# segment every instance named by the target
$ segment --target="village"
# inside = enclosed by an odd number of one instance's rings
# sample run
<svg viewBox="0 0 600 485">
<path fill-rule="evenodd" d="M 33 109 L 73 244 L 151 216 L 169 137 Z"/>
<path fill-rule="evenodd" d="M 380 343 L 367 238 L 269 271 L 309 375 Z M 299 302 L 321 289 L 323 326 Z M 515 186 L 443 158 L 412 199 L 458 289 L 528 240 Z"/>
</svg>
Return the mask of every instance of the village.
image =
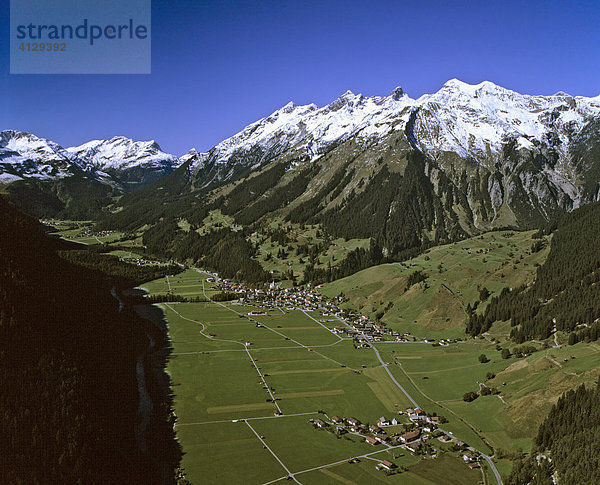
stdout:
<svg viewBox="0 0 600 485">
<path fill-rule="evenodd" d="M 404 456 L 401 450 L 435 459 L 439 451 L 450 451 L 459 452 L 470 469 L 480 469 L 480 457 L 468 447 L 466 443 L 438 428 L 438 426 L 446 421 L 443 417 L 428 415 L 419 408 L 410 408 L 398 412 L 399 417 L 391 418 L 381 417 L 376 424 L 363 423 L 359 420 L 353 417 L 346 418 L 335 415 L 331 417 L 324 413 L 324 419 L 311 419 L 307 421 L 317 429 L 326 430 L 339 436 L 350 434 L 357 436 L 373 447 L 382 447 L 382 451 L 392 451 L 392 458 Z M 377 460 L 376 469 L 388 472 L 399 471 L 397 466 L 392 460 Z M 348 459 L 348 463 L 356 463 L 361 460 L 357 457 Z M 432 444 L 432 439 L 437 439 L 441 444 L 436 447 Z"/>
<path fill-rule="evenodd" d="M 350 458 L 347 463 L 358 463 L 361 458 L 377 461 L 375 468 L 389 474 L 402 472 L 402 467 L 391 461 L 404 455 L 404 451 L 434 460 L 439 453 L 450 452 L 458 453 L 471 470 L 481 468 L 479 455 L 465 443 L 439 427 L 447 419 L 434 415 L 429 415 L 419 408 L 408 408 L 389 419 L 382 415 L 375 424 L 365 423 L 354 417 L 329 416 L 326 412 L 320 411 L 324 417 L 307 421 L 316 429 L 329 432 L 339 437 L 354 435 L 373 447 L 390 452 L 390 459 L 377 459 L 368 455 Z M 213 285 L 211 289 L 236 296 L 229 303 L 252 307 L 247 316 L 266 316 L 275 312 L 304 311 L 318 311 L 322 315 L 317 322 L 334 334 L 352 339 L 356 349 L 371 348 L 373 342 L 384 343 L 400 343 L 417 342 L 434 345 L 448 346 L 453 340 L 427 338 L 417 339 L 407 332 L 402 334 L 394 330 L 388 329 L 384 323 L 372 320 L 368 315 L 360 315 L 342 308 L 343 298 L 339 297 L 328 299 L 318 292 L 318 288 L 306 287 L 282 288 L 274 282 L 264 288 L 251 288 L 246 285 L 219 278 L 217 274 L 211 273 L 207 281 Z M 260 328 L 261 323 L 250 318 Z"/>
<path fill-rule="evenodd" d="M 332 333 L 354 339 L 356 348 L 370 348 L 370 342 L 395 342 L 399 343 L 420 342 L 435 345 L 447 346 L 454 341 L 450 339 L 442 339 L 424 338 L 418 340 L 408 332 L 402 334 L 386 327 L 385 323 L 372 320 L 368 315 L 359 315 L 350 310 L 343 309 L 339 305 L 343 302 L 343 298 L 339 297 L 329 300 L 318 292 L 319 287 L 313 288 L 308 284 L 306 288 L 299 287 L 283 288 L 273 282 L 264 288 L 250 288 L 243 284 L 219 278 L 218 274 L 211 273 L 212 276 L 207 279 L 208 283 L 213 283 L 213 289 L 226 293 L 231 293 L 237 297 L 230 302 L 234 304 L 251 306 L 261 308 L 247 313 L 251 316 L 268 315 L 270 311 L 279 311 L 283 313 L 296 310 L 305 311 L 319 311 L 323 317 L 318 321 L 329 329 Z M 333 323 L 340 323 L 340 325 L 330 325 Z"/>
<path fill-rule="evenodd" d="M 395 366 L 396 354 L 425 355 L 446 355 L 446 335 L 422 333 L 412 335 L 404 328 L 385 323 L 348 305 L 342 294 L 331 293 L 323 294 L 318 286 L 291 286 L 275 281 L 265 284 L 244 284 L 201 268 L 192 267 L 183 272 L 166 276 L 147 289 L 149 293 L 165 297 L 174 296 L 164 307 L 173 322 L 180 322 L 186 333 L 179 336 L 178 343 L 199 334 L 203 345 L 196 348 L 181 347 L 177 357 L 192 356 L 203 364 L 197 369 L 205 369 L 205 363 L 219 360 L 230 366 L 229 358 L 238 355 L 250 359 L 231 375 L 231 392 L 234 400 L 239 392 L 236 375 L 250 367 L 253 372 L 246 377 L 258 375 L 252 388 L 252 405 L 268 412 L 252 411 L 244 401 L 232 413 L 220 400 L 205 413 L 209 422 L 216 409 L 227 409 L 232 423 L 242 423 L 261 441 L 263 449 L 285 463 L 293 463 L 295 458 L 287 440 L 282 438 L 278 422 L 286 431 L 294 429 L 302 443 L 319 443 L 312 452 L 323 464 L 317 468 L 328 469 L 335 465 L 352 475 L 354 470 L 374 476 L 425 474 L 430 462 L 435 469 L 458 475 L 467 474 L 477 483 L 479 474 L 484 481 L 491 467 L 490 459 L 477 437 L 467 432 L 448 415 L 449 422 L 442 416 L 444 407 L 422 407 L 414 400 L 409 377 L 406 381 Z M 288 467 L 283 478 L 292 479 L 297 473 Z M 292 332 L 297 329 L 311 330 L 300 338 Z M 375 385 L 378 381 L 385 385 L 384 394 Z M 301 473 L 311 473 L 312 467 L 307 464 Z M 219 381 L 230 374 L 226 371 L 218 374 Z M 419 378 L 430 379 L 421 371 Z"/>
</svg>

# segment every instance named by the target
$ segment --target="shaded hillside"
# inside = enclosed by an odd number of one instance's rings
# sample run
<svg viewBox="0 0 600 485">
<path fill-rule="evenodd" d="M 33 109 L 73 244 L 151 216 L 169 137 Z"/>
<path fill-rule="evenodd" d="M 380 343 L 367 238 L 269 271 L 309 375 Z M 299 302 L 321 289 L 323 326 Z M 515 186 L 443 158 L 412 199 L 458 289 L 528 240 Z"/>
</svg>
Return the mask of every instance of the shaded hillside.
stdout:
<svg viewBox="0 0 600 485">
<path fill-rule="evenodd" d="M 507 482 L 508 485 L 545 484 L 554 484 L 553 475 L 555 473 L 558 482 L 567 484 L 588 483 L 600 483 L 600 463 L 597 451 L 600 447 L 600 388 L 587 388 L 582 384 L 578 389 L 569 391 L 562 396 L 541 425 L 534 441 L 535 449 L 529 458 L 517 462 Z"/>
<path fill-rule="evenodd" d="M 431 246 L 502 228 L 535 229 L 568 211 L 598 199 L 598 155 L 600 106 L 595 98 L 573 98 L 560 92 L 552 96 L 525 96 L 486 81 L 472 86 L 453 78 L 436 93 L 412 100 L 399 88 L 386 97 L 366 97 L 348 92 L 324 107 L 289 104 L 201 154 L 193 150 L 180 159 L 184 163 L 175 172 L 147 188 L 119 199 L 101 221 L 102 228 L 134 231 L 165 223 L 173 227 L 181 222 L 193 231 L 206 226 L 207 215 L 216 210 L 257 233 L 289 221 L 294 230 L 305 224 L 315 225 L 330 238 L 373 239 L 382 256 L 370 259 L 368 254 L 356 254 L 344 263 L 332 263 L 332 268 L 307 265 L 301 272 L 306 282 L 321 283 L 382 262 L 404 260 Z M 171 245 L 182 235 L 171 233 Z"/>
<path fill-rule="evenodd" d="M 206 233 L 206 219 L 211 211 L 219 210 L 240 225 L 264 234 L 283 219 L 295 228 L 308 224 L 315 225 L 330 238 L 359 239 L 372 239 L 377 250 L 373 253 L 353 254 L 351 259 L 335 262 L 331 271 L 326 267 L 314 268 L 310 263 L 301 271 L 306 282 L 320 283 L 343 277 L 370 266 L 385 262 L 405 260 L 432 246 L 462 239 L 479 232 L 474 220 L 480 225 L 493 214 L 497 223 L 503 221 L 516 226 L 531 227 L 543 222 L 545 218 L 523 209 L 521 218 L 509 217 L 507 210 L 490 205 L 488 198 L 496 179 L 483 172 L 481 167 L 467 163 L 459 173 L 448 176 L 439 163 L 409 145 L 401 132 L 384 139 L 356 154 L 357 146 L 350 140 L 312 162 L 280 158 L 255 170 L 250 176 L 212 189 L 194 189 L 200 182 L 189 161 L 175 172 L 149 187 L 123 197 L 117 204 L 118 209 L 104 216 L 98 227 L 130 231 L 138 229 L 149 231 L 149 240 L 159 231 L 164 242 L 159 245 L 162 249 L 176 246 L 184 236 L 180 221 L 184 221 L 193 232 L 201 227 Z M 198 261 L 204 254 L 190 252 L 185 257 Z"/>
<path fill-rule="evenodd" d="M 452 206 L 463 203 L 467 211 L 469 205 L 453 198 L 450 182 L 442 176 L 438 177 L 438 186 L 445 196 L 441 200 L 425 173 L 427 161 L 421 153 L 406 147 L 375 164 L 362 160 L 349 159 L 340 165 L 333 156 L 317 162 L 300 164 L 291 169 L 289 163 L 274 163 L 246 178 L 211 191 L 190 192 L 193 181 L 185 164 L 172 174 L 150 187 L 125 196 L 119 202 L 120 210 L 105 215 L 98 226 L 105 229 L 133 230 L 145 227 L 149 248 L 159 254 L 172 256 L 177 254 L 193 261 L 201 259 L 205 253 L 194 252 L 189 242 L 192 235 L 185 235 L 178 222 L 183 220 L 193 232 L 202 227 L 206 233 L 205 220 L 210 211 L 219 210 L 240 225 L 266 235 L 272 222 L 282 218 L 297 229 L 309 221 L 330 238 L 345 238 L 373 239 L 373 250 L 369 252 L 354 251 L 346 260 L 336 262 L 332 271 L 308 264 L 303 271 L 305 281 L 319 283 L 346 276 L 366 267 L 385 261 L 400 260 L 413 255 L 432 245 L 467 236 Z M 174 249 L 181 243 L 190 250 L 182 252 Z M 355 172 L 363 172 L 359 178 L 351 178 Z"/>
<path fill-rule="evenodd" d="M 4 197 L 26 212 L 37 217 L 54 217 L 83 220 L 98 217 L 104 207 L 112 203 L 112 197 L 118 193 L 113 187 L 88 178 L 81 175 L 75 175 L 68 178 L 53 180 L 38 181 L 33 179 L 17 181 L 7 186 L 4 191 Z"/>
<path fill-rule="evenodd" d="M 274 212 L 294 222 L 321 222 L 336 234 L 352 231 L 364 233 L 359 237 L 381 237 L 382 247 L 393 253 L 400 247 L 427 239 L 437 240 L 461 231 L 472 234 L 500 227 L 533 228 L 572 208 L 597 199 L 599 124 L 600 106 L 595 98 L 572 97 L 560 92 L 552 96 L 526 96 L 485 81 L 473 86 L 452 78 L 436 93 L 412 99 L 399 87 L 386 97 L 368 97 L 347 92 L 321 109 L 315 105 L 297 106 L 292 102 L 203 153 L 192 150 L 184 158 L 188 179 L 178 196 L 194 193 L 198 196 L 222 187 L 224 211 L 246 225 Z M 157 200 L 165 200 L 161 183 L 144 194 L 149 207 Z M 399 233 L 395 223 L 406 225 L 405 234 Z M 382 219 L 390 218 L 390 227 L 382 228 Z M 129 201 L 124 198 L 122 206 L 128 211 Z M 242 179 L 244 187 L 230 185 Z"/>
<path fill-rule="evenodd" d="M 138 392 L 135 372 L 136 358 L 147 346 L 148 323 L 126 307 L 120 313 L 118 302 L 109 294 L 113 284 L 103 273 L 72 264 L 57 255 L 57 249 L 69 249 L 63 242 L 47 238 L 41 233 L 36 222 L 0 200 L 2 227 L 0 237 L 0 276 L 3 282 L 0 288 L 0 372 L 0 438 L 2 451 L 0 477 L 1 483 L 164 483 L 165 469 L 175 469 L 179 460 L 179 451 L 167 427 L 152 436 L 161 443 L 149 442 L 147 454 L 140 452 L 134 431 L 138 418 Z M 168 423 L 168 409 L 155 406 L 161 421 Z"/>
<path fill-rule="evenodd" d="M 180 218 L 188 219 L 198 225 L 208 213 L 203 193 L 191 194 L 189 190 L 190 182 L 189 163 L 184 163 L 181 167 L 149 186 L 125 195 L 119 199 L 117 204 L 119 209 L 112 212 L 106 211 L 97 217 L 99 228 L 113 229 L 117 228 L 126 231 L 134 230 L 147 225 L 152 225 L 165 218 L 172 220 Z"/>
<path fill-rule="evenodd" d="M 494 322 L 510 320 L 513 329 L 510 335 L 519 342 L 535 338 L 549 338 L 555 326 L 558 331 L 573 332 L 570 344 L 582 339 L 596 340 L 600 335 L 600 284 L 600 248 L 598 244 L 600 237 L 600 203 L 593 203 L 563 216 L 539 233 L 540 237 L 553 231 L 549 255 L 543 265 L 538 268 L 535 282 L 530 286 L 521 286 L 512 290 L 506 289 L 498 296 L 493 298 L 483 314 L 472 313 L 467 330 L 474 335 L 486 331 Z M 545 243 L 543 239 L 537 239 L 532 246 L 532 251 L 541 248 Z"/>
</svg>

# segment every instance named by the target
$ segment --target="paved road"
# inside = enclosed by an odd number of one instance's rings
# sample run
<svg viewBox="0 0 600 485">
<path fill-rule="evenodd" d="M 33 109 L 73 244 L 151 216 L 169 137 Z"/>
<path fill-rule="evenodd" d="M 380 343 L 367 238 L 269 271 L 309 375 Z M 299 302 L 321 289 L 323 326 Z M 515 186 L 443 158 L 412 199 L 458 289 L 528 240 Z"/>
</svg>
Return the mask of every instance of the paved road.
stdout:
<svg viewBox="0 0 600 485">
<path fill-rule="evenodd" d="M 376 348 L 367 340 L 365 335 L 363 333 L 363 337 L 370 347 L 375 353 L 378 359 L 396 386 L 402 391 L 415 407 L 419 407 L 417 403 L 409 394 L 402 385 L 399 384 L 392 374 L 388 368 L 388 364 L 383 361 L 377 348 Z M 500 475 L 495 465 L 489 456 L 476 449 L 472 447 L 469 447 L 470 450 L 480 455 L 484 458 L 489 465 L 495 476 L 497 481 L 498 485 L 502 485 L 502 480 Z M 441 429 L 439 430 L 452 437 L 452 434 Z M 341 322 L 348 326 L 343 320 L 337 317 Z"/>
<path fill-rule="evenodd" d="M 391 379 L 398 388 L 404 393 L 406 397 L 410 400 L 414 407 L 419 407 L 417 403 L 409 394 L 404 388 L 395 378 L 389 370 L 388 367 L 388 363 L 385 363 L 381 357 L 378 349 L 373 346 L 367 339 L 365 335 L 361 332 L 362 336 L 368 344 L 370 348 L 374 351 L 379 361 L 386 371 Z M 345 321 L 338 317 L 335 317 L 347 327 L 348 325 Z"/>
<path fill-rule="evenodd" d="M 502 485 L 502 481 L 501 477 L 490 456 L 489 456 L 474 449 L 475 448 L 470 448 L 472 452 L 473 451 L 479 453 L 486 461 L 493 472 L 497 481 L 498 485 Z"/>
<path fill-rule="evenodd" d="M 388 363 L 384 362 L 377 348 L 370 343 L 363 333 L 363 337 L 370 347 L 375 353 L 379 361 L 386 371 L 392 381 L 405 395 L 415 407 L 419 407 L 417 403 L 401 384 L 397 381 L 388 368 Z M 491 457 L 472 447 L 468 447 L 468 449 L 480 455 L 488 464 L 495 476 L 498 485 L 502 485 L 502 479 Z M 300 483 L 292 473 L 285 466 L 277 456 L 266 444 L 246 420 L 246 423 L 263 444 L 270 452 L 287 472 L 289 477 L 293 479 L 296 483 Z M 218 302 L 214 302 L 236 313 L 240 313 Z M 351 328 L 345 321 L 338 317 L 335 317 L 347 327 Z M 265 326 L 268 329 L 285 337 L 286 336 L 277 331 Z M 305 348 L 308 347 L 292 339 L 292 341 Z M 444 433 L 453 437 L 452 433 L 439 429 Z M 330 464 L 315 468 L 316 469 L 334 465 Z M 208 298 L 204 290 L 204 281 L 203 284 L 203 293 Z M 310 470 L 305 470 L 297 473 L 303 473 Z"/>
<path fill-rule="evenodd" d="M 332 334 L 340 340 L 345 340 L 337 334 L 333 332 L 326 326 L 321 323 L 321 322 L 314 318 L 310 315 L 304 310 L 301 311 L 309 318 L 314 321 L 319 325 Z"/>
<path fill-rule="evenodd" d="M 263 446 L 267 449 L 280 464 L 284 469 L 287 473 L 289 477 L 293 479 L 296 483 L 300 484 L 300 482 L 295 478 L 294 474 L 290 471 L 273 451 L 266 443 L 250 424 L 248 421 L 245 421 L 247 425 L 261 442 L 262 442 Z"/>
<path fill-rule="evenodd" d="M 385 363 L 381 357 L 379 352 L 370 342 L 369 344 L 370 346 L 375 353 L 378 359 L 395 385 L 400 389 L 411 402 L 415 408 L 418 408 L 419 406 L 416 401 L 412 398 L 402 385 L 397 381 L 388 368 L 388 363 Z"/>
</svg>

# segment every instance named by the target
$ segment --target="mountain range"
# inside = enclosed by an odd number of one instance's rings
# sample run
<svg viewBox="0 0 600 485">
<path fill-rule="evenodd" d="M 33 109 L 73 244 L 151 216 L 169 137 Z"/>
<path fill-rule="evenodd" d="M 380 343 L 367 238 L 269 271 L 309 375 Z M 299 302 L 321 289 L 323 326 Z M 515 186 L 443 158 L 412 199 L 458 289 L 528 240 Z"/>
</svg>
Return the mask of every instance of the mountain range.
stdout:
<svg viewBox="0 0 600 485">
<path fill-rule="evenodd" d="M 105 183 L 143 185 L 150 183 L 171 172 L 180 164 L 177 157 L 163 152 L 155 141 L 139 142 L 120 136 L 107 140 L 94 140 L 76 147 L 65 148 L 52 141 L 28 133 L 12 130 L 0 131 L 0 181 L 5 183 L 30 178 L 41 180 L 61 179 L 78 174 L 84 174 Z"/>
<path fill-rule="evenodd" d="M 348 92 L 320 110 L 315 105 L 297 106 L 291 103 L 219 144 L 207 153 L 196 154 L 191 169 L 201 174 L 202 183 L 207 185 L 214 180 L 227 180 L 243 165 L 253 170 L 278 157 L 300 163 L 344 152 L 366 166 L 399 144 L 406 150 L 412 148 L 420 149 L 430 160 L 428 176 L 435 186 L 438 171 L 442 171 L 467 196 L 476 191 L 488 192 L 485 202 L 493 215 L 482 214 L 474 205 L 473 225 L 480 226 L 491 223 L 505 211 L 507 223 L 529 218 L 512 201 L 523 194 L 530 210 L 546 218 L 557 209 L 568 210 L 599 197 L 596 163 L 585 156 L 591 142 L 597 141 L 600 98 L 573 97 L 563 93 L 547 96 L 522 95 L 487 82 L 472 86 L 455 79 L 446 83 L 437 93 L 412 100 L 398 87 L 387 97 L 365 97 Z M 474 179 L 461 183 L 464 172 L 479 179 L 481 187 L 474 186 Z"/>
<path fill-rule="evenodd" d="M 213 191 L 214 198 L 230 192 L 232 183 L 259 187 L 261 192 L 245 198 L 244 207 L 225 201 L 223 209 L 234 216 L 274 196 L 288 187 L 285 205 L 273 200 L 266 210 L 254 211 L 259 218 L 274 212 L 289 217 L 295 211 L 297 220 L 328 221 L 328 214 L 368 211 L 384 214 L 380 225 L 404 222 L 405 216 L 393 217 L 411 190 L 420 187 L 415 197 L 423 204 L 418 224 L 429 239 L 457 231 L 470 234 L 496 227 L 528 227 L 600 198 L 600 97 L 574 97 L 562 92 L 549 96 L 523 95 L 487 81 L 473 86 L 453 78 L 437 92 L 412 99 L 398 87 L 388 97 L 367 97 L 348 91 L 322 109 L 313 104 L 301 106 L 290 103 L 205 152 L 191 150 L 180 158 L 164 153 L 156 142 L 135 142 L 123 137 L 92 141 L 67 150 L 50 141 L 21 132 L 9 131 L 0 132 L 0 180 L 9 182 L 19 179 L 41 181 L 62 179 L 78 176 L 112 187 L 113 191 L 128 192 L 143 186 L 147 201 L 162 197 L 167 186 L 171 188 L 170 196 Z M 395 194 L 374 208 L 370 200 L 384 187 Z M 130 199 L 141 202 L 142 195 L 124 199 L 124 208 Z"/>
</svg>

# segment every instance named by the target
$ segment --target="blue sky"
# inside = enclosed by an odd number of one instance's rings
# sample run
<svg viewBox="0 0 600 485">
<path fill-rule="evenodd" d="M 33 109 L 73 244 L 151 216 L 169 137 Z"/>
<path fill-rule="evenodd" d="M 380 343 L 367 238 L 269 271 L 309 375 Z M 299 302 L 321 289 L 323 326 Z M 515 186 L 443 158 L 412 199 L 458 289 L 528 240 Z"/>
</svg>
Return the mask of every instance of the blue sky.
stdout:
<svg viewBox="0 0 600 485">
<path fill-rule="evenodd" d="M 138 140 L 156 139 L 165 151 L 180 155 L 192 147 L 203 151 L 292 100 L 298 104 L 326 105 L 348 89 L 366 95 L 386 95 L 399 85 L 412 97 L 437 91 L 445 81 L 455 77 L 472 84 L 486 80 L 526 94 L 551 94 L 562 90 L 573 95 L 594 96 L 600 94 L 600 1 L 367 1 L 244 1 L 152 0 L 152 75 L 9 75 L 8 40 L 9 2 L 1 2 L 0 87 L 4 97 L 0 113 L 0 128 L 29 131 L 69 147 L 93 139 L 122 135 Z"/>
</svg>

